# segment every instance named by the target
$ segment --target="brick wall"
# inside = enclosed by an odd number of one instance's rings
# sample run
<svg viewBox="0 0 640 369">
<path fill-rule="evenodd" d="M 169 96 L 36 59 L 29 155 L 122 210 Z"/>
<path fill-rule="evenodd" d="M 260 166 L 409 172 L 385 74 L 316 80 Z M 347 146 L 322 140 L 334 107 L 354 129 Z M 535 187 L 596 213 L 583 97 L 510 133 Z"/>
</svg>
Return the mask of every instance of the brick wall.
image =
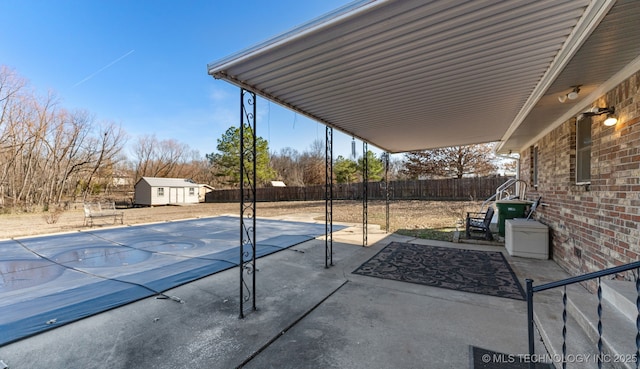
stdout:
<svg viewBox="0 0 640 369">
<path fill-rule="evenodd" d="M 590 272 L 634 261 L 640 260 L 640 71 L 591 104 L 598 107 L 614 106 L 618 117 L 618 123 L 612 127 L 603 126 L 604 116 L 592 117 L 591 180 L 590 185 L 578 185 L 575 181 L 576 155 L 576 122 L 574 118 L 562 124 L 535 144 L 538 148 L 538 184 L 535 188 L 532 183 L 533 167 L 533 147 L 521 151 L 521 178 L 530 183 L 528 197 L 532 199 L 542 196 L 542 202 L 549 205 L 538 208 L 536 218 L 550 226 L 553 259 L 572 274 Z"/>
</svg>

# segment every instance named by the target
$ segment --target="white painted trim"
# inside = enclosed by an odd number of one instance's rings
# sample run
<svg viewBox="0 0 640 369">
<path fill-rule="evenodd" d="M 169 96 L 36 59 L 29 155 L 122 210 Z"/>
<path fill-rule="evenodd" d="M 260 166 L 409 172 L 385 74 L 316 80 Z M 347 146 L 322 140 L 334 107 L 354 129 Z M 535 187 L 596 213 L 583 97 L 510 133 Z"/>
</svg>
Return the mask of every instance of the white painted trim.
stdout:
<svg viewBox="0 0 640 369">
<path fill-rule="evenodd" d="M 593 0 L 585 10 L 584 14 L 573 29 L 562 48 L 557 55 L 546 72 L 513 121 L 503 136 L 495 151 L 499 152 L 503 145 L 523 122 L 548 89 L 557 78 L 576 53 L 604 18 L 611 8 L 615 4 L 616 0 Z"/>
<path fill-rule="evenodd" d="M 585 103 L 576 105 L 555 121 L 548 125 L 546 129 L 542 131 L 532 139 L 520 147 L 519 152 L 534 144 L 548 134 L 553 130 L 575 116 L 585 111 L 592 103 L 627 79 L 634 74 L 640 71 L 640 56 L 639 56 L 608 80 L 600 85 L 591 93 L 580 101 Z"/>
</svg>

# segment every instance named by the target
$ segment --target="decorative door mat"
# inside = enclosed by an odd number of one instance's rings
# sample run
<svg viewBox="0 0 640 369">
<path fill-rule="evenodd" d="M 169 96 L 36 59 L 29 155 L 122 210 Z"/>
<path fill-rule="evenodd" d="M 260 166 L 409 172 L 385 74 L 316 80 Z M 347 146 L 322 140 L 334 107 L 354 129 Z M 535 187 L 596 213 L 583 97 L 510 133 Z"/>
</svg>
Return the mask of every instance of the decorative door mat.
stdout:
<svg viewBox="0 0 640 369">
<path fill-rule="evenodd" d="M 521 300 L 525 300 L 525 295 L 523 289 L 504 256 L 501 252 L 471 250 L 396 242 L 392 242 L 366 262 L 356 269 L 353 273 L 367 276 L 426 285 L 462 291 Z"/>
</svg>

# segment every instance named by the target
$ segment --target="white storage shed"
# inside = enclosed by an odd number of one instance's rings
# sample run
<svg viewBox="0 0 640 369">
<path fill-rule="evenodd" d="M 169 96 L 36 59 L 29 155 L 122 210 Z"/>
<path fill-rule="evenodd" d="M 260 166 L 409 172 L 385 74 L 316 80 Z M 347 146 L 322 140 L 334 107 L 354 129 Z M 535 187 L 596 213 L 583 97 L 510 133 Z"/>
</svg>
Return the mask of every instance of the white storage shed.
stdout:
<svg viewBox="0 0 640 369">
<path fill-rule="evenodd" d="M 158 205 L 183 204 L 199 203 L 199 185 L 188 179 L 172 178 L 142 177 L 135 185 L 134 203 L 137 205 L 153 206 Z"/>
</svg>

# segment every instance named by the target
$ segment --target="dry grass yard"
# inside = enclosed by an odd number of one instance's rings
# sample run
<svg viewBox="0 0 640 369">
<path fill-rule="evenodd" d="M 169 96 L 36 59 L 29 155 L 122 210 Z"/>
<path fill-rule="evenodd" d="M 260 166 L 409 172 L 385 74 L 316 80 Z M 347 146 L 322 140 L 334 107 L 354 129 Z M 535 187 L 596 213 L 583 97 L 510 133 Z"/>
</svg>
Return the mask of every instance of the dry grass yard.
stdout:
<svg viewBox="0 0 640 369">
<path fill-rule="evenodd" d="M 457 222 L 462 220 L 468 211 L 478 211 L 481 202 L 461 201 L 419 201 L 398 201 L 390 203 L 390 227 L 391 231 L 423 238 L 448 239 L 455 228 Z M 84 217 L 81 205 L 76 205 L 76 209 L 59 212 L 21 213 L 0 214 L 0 239 L 82 230 L 88 228 L 83 225 Z M 124 209 L 124 224 L 129 225 L 230 214 L 239 215 L 239 203 L 208 203 L 183 206 L 170 206 Z M 262 217 L 294 216 L 309 217 L 318 220 L 324 220 L 325 206 L 324 201 L 310 201 L 308 202 L 273 202 L 257 204 L 257 216 Z M 358 201 L 333 201 L 333 218 L 335 222 L 362 223 L 362 203 Z M 368 205 L 368 216 L 369 224 L 378 224 L 385 228 L 385 203 L 381 201 L 371 201 Z M 112 226 L 113 222 L 108 219 L 100 219 L 94 228 Z"/>
</svg>

